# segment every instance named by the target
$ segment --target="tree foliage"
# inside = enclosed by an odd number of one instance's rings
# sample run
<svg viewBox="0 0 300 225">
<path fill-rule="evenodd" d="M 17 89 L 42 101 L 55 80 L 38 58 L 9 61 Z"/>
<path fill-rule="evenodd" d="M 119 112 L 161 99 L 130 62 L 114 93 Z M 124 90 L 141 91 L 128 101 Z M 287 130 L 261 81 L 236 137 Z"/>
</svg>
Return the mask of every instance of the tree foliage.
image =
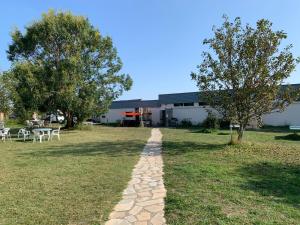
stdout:
<svg viewBox="0 0 300 225">
<path fill-rule="evenodd" d="M 9 90 L 7 88 L 3 79 L 3 76 L 0 72 L 0 113 L 8 113 L 11 109 L 11 102 Z"/>
<path fill-rule="evenodd" d="M 112 101 L 122 94 L 124 90 L 129 90 L 132 84 L 132 81 L 128 74 L 119 74 L 122 67 L 122 63 L 110 37 L 102 36 L 98 30 L 92 26 L 87 18 L 80 16 L 75 16 L 68 12 L 55 12 L 51 10 L 47 13 L 42 15 L 42 19 L 27 26 L 24 33 L 18 30 L 12 31 L 12 43 L 9 47 L 8 53 L 8 57 L 13 66 L 10 72 L 10 76 L 12 85 L 16 91 L 15 95 L 15 103 L 18 108 L 25 110 L 37 110 L 43 112 L 61 110 L 68 119 L 67 125 L 71 127 L 72 119 L 75 115 L 80 121 L 92 114 L 105 112 Z"/>
<path fill-rule="evenodd" d="M 227 119 L 240 125 L 238 140 L 242 140 L 243 132 L 248 123 L 253 120 L 261 121 L 262 115 L 272 112 L 274 110 L 282 110 L 292 102 L 297 96 L 296 91 L 291 88 L 282 88 L 283 81 L 294 71 L 299 59 L 295 58 L 291 52 L 292 44 L 282 49 L 280 45 L 282 41 L 287 38 L 287 34 L 282 31 L 273 31 L 271 22 L 264 19 L 257 21 L 255 29 L 248 24 L 242 27 L 240 18 L 236 18 L 234 22 L 230 22 L 228 18 L 224 15 L 224 24 L 219 28 L 213 27 L 214 37 L 204 40 L 203 44 L 208 45 L 211 51 L 207 51 L 203 52 L 203 59 L 201 63 L 198 67 L 198 71 L 191 74 L 192 79 L 196 81 L 198 87 L 202 92 L 202 98 L 207 102 Z"/>
</svg>

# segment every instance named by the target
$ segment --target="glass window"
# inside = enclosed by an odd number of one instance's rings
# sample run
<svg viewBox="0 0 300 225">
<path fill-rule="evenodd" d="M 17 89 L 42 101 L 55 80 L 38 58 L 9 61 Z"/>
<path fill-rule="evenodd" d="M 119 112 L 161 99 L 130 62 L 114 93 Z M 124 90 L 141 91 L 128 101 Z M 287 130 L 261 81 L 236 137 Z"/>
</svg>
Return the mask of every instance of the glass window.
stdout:
<svg viewBox="0 0 300 225">
<path fill-rule="evenodd" d="M 184 103 L 184 106 L 194 106 L 194 103 L 192 102 L 190 103 Z"/>
<path fill-rule="evenodd" d="M 184 106 L 183 105 L 183 103 L 174 103 L 174 107 Z"/>
<path fill-rule="evenodd" d="M 199 106 L 206 106 L 208 104 L 205 102 L 199 102 Z"/>
</svg>

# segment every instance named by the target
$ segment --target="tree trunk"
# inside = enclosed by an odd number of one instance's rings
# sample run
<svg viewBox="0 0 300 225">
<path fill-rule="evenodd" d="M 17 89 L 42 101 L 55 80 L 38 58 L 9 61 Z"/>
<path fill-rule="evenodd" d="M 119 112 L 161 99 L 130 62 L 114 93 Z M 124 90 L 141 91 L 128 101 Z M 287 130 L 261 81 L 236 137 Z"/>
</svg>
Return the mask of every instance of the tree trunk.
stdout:
<svg viewBox="0 0 300 225">
<path fill-rule="evenodd" d="M 238 143 L 241 143 L 243 139 L 244 129 L 244 125 L 240 124 L 240 126 L 237 132 L 238 132 Z"/>
<path fill-rule="evenodd" d="M 71 112 L 67 112 L 66 115 L 66 120 L 67 122 L 65 128 L 68 129 L 74 127 L 73 117 L 73 113 Z"/>
</svg>

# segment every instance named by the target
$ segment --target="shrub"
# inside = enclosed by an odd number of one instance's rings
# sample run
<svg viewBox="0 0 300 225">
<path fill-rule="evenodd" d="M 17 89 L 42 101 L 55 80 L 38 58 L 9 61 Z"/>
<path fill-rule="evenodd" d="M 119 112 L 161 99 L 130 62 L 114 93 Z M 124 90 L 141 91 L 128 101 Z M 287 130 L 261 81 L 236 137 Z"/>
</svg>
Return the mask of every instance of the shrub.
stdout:
<svg viewBox="0 0 300 225">
<path fill-rule="evenodd" d="M 202 125 L 204 128 L 211 129 L 218 129 L 220 126 L 219 120 L 215 114 L 214 114 L 210 111 L 209 110 L 207 117 L 203 122 Z"/>
<path fill-rule="evenodd" d="M 192 127 L 192 122 L 191 121 L 187 119 L 183 119 L 181 122 L 181 126 L 184 127 Z"/>
<path fill-rule="evenodd" d="M 211 133 L 215 133 L 219 130 L 211 128 L 210 128 L 204 128 L 198 132 L 201 133 L 208 133 L 206 134 Z"/>
<path fill-rule="evenodd" d="M 222 119 L 218 122 L 220 123 L 220 128 L 224 129 L 228 129 L 230 126 L 230 121 Z"/>
</svg>

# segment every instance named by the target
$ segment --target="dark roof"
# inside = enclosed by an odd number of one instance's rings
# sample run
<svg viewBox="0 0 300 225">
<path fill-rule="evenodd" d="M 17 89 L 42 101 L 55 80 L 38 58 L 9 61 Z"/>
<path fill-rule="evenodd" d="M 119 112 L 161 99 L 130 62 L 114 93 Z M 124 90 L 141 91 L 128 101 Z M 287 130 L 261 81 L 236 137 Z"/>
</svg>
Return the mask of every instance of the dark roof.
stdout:
<svg viewBox="0 0 300 225">
<path fill-rule="evenodd" d="M 158 100 L 147 100 L 135 99 L 133 100 L 127 100 L 113 101 L 110 107 L 112 109 L 132 108 L 145 107 L 159 107 L 159 105 Z"/>
<path fill-rule="evenodd" d="M 188 93 L 183 93 L 165 94 L 160 94 L 159 96 L 159 100 L 160 104 L 164 104 L 181 103 L 186 103 L 195 102 L 199 102 L 199 96 L 200 98 L 199 92 L 186 92 Z"/>
<path fill-rule="evenodd" d="M 286 85 L 281 85 L 281 89 L 283 90 L 289 87 L 289 88 L 294 89 L 300 89 L 300 84 L 288 84 Z"/>
<path fill-rule="evenodd" d="M 148 107 L 158 107 L 162 104 L 186 103 L 196 102 L 200 102 L 201 100 L 201 92 L 187 92 L 185 93 L 180 93 L 164 94 L 160 94 L 158 100 L 143 100 L 139 99 L 129 100 L 114 101 L 111 106 L 110 108 L 113 109 L 129 108 Z M 282 85 L 281 88 L 283 90 L 288 87 L 290 87 L 293 89 L 300 89 L 300 84 L 291 84 L 289 85 Z"/>
</svg>

